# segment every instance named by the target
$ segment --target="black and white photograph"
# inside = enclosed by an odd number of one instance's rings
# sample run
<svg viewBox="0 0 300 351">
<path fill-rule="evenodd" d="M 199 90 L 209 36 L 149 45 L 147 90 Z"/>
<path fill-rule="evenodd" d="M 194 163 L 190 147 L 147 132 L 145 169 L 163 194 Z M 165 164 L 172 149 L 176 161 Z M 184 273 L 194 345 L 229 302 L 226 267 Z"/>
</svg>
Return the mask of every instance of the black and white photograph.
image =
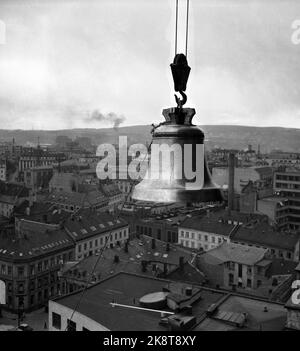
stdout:
<svg viewBox="0 0 300 351">
<path fill-rule="evenodd" d="M 0 0 L 0 332 L 20 331 L 47 332 L 98 331 L 97 346 L 125 350 L 186 347 L 199 350 L 203 332 L 266 331 L 300 331 L 300 0 Z"/>
</svg>

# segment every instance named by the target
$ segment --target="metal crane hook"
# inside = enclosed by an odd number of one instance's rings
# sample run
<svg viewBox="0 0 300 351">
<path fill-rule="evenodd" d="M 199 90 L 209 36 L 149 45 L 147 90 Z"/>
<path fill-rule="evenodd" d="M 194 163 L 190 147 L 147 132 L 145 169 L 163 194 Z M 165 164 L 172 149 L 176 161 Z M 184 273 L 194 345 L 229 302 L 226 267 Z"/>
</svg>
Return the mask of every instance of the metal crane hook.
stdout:
<svg viewBox="0 0 300 351">
<path fill-rule="evenodd" d="M 179 91 L 180 95 L 181 93 L 182 99 L 181 99 L 175 94 L 174 94 L 177 105 L 178 108 L 182 108 L 183 105 L 187 102 L 187 98 L 186 94 L 182 91 Z"/>
</svg>

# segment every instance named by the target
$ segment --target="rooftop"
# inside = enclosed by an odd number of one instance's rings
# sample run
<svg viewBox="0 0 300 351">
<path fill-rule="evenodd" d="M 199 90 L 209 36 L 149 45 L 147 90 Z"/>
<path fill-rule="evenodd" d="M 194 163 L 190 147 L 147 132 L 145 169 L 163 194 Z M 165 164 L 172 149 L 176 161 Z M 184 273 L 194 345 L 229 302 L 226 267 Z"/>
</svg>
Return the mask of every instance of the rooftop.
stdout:
<svg viewBox="0 0 300 351">
<path fill-rule="evenodd" d="M 135 331 L 167 331 L 167 327 L 159 324 L 161 317 L 160 313 L 121 307 L 113 307 L 109 304 L 113 301 L 122 304 L 132 306 L 141 307 L 138 302 L 140 298 L 151 293 L 162 292 L 163 288 L 167 288 L 172 292 L 178 293 L 190 285 L 174 282 L 167 280 L 121 272 L 102 281 L 87 289 L 84 298 L 78 308 L 77 311 L 106 327 L 110 330 L 116 331 L 120 330 Z M 201 298 L 194 307 L 194 312 L 196 316 L 202 315 L 209 306 L 219 300 L 225 294 L 214 291 L 204 290 L 201 293 Z M 72 309 L 76 306 L 79 296 L 82 293 L 78 292 L 67 296 L 55 299 L 54 301 Z M 162 310 L 171 311 L 167 306 Z"/>
<path fill-rule="evenodd" d="M 9 232 L 1 231 L 0 236 L 0 257 L 4 260 L 11 260 L 32 258 L 33 257 L 48 254 L 54 251 L 70 248 L 74 246 L 73 242 L 63 230 L 41 230 L 40 228 L 33 225 L 31 230 L 26 230 L 26 234 L 19 236 L 14 229 Z"/>
<path fill-rule="evenodd" d="M 85 207 L 90 207 L 106 201 L 107 200 L 105 196 L 100 192 L 98 191 L 94 191 L 86 193 L 73 192 L 61 191 L 53 191 L 48 197 L 46 201 L 74 206 Z"/>
<path fill-rule="evenodd" d="M 272 303 L 267 300 L 240 296 L 194 285 L 162 279 L 120 272 L 87 289 L 83 299 L 77 309 L 78 312 L 102 325 L 110 330 L 116 331 L 120 330 L 129 331 L 167 331 L 169 326 L 160 324 L 161 317 L 160 313 L 130 308 L 131 307 L 142 307 L 139 303 L 140 299 L 145 296 L 154 293 L 161 299 L 161 292 L 165 291 L 166 300 L 170 299 L 175 302 L 189 301 L 185 292 L 187 287 L 191 288 L 192 296 L 189 302 L 192 306 L 192 316 L 196 316 L 196 325 L 192 330 L 261 330 L 280 330 L 284 329 L 286 318 L 286 311 L 283 305 L 278 303 Z M 54 299 L 55 302 L 71 309 L 75 308 L 81 295 L 80 291 L 72 294 Z M 160 310 L 177 313 L 168 307 L 166 301 L 164 307 L 160 306 Z M 245 320 L 244 327 L 239 328 L 236 324 L 237 320 Z M 182 312 L 175 315 L 183 320 L 186 315 Z M 118 306 L 112 307 L 111 302 L 125 305 L 129 307 Z M 151 307 L 157 310 L 158 307 Z"/>
<path fill-rule="evenodd" d="M 227 236 L 231 233 L 235 226 L 234 224 L 230 224 L 221 222 L 216 220 L 215 216 L 209 217 L 211 216 L 205 216 L 201 215 L 203 216 L 192 216 L 191 218 L 187 218 L 180 224 L 180 228 L 182 228 L 202 231 Z"/>
<path fill-rule="evenodd" d="M 103 233 L 107 233 L 113 230 L 126 227 L 128 224 L 124 219 L 120 218 L 116 219 L 111 215 L 107 213 L 103 212 L 98 212 L 92 209 L 83 209 L 73 215 L 64 222 L 64 226 L 73 239 L 77 241 L 83 240 L 90 237 Z"/>
<path fill-rule="evenodd" d="M 263 259 L 267 250 L 259 248 L 254 247 L 250 247 L 238 244 L 224 242 L 219 246 L 206 252 L 201 254 L 202 259 L 209 264 L 221 264 L 227 262 L 234 262 L 251 266 L 254 265 Z"/>
<path fill-rule="evenodd" d="M 1 196 L 18 197 L 25 197 L 29 196 L 29 189 L 22 185 L 14 183 L 6 183 L 2 181 L 0 181 L 0 192 Z"/>
<path fill-rule="evenodd" d="M 299 241 L 300 237 L 300 233 L 288 233 L 276 231 L 273 227 L 266 223 L 257 223 L 249 223 L 239 227 L 235 233 L 233 233 L 231 240 L 233 241 L 249 243 L 249 244 L 258 245 L 265 247 L 272 247 L 281 249 L 285 249 L 293 251 L 297 242 Z"/>
<path fill-rule="evenodd" d="M 288 200 L 287 198 L 276 196 L 270 196 L 272 197 L 268 197 L 260 199 L 257 201 L 263 202 L 267 202 L 278 203 L 283 202 Z"/>
<path fill-rule="evenodd" d="M 286 318 L 286 310 L 282 304 L 268 302 L 267 300 L 258 299 L 232 295 L 231 295 L 218 305 L 218 309 L 215 314 L 208 316 L 193 329 L 193 331 L 234 331 L 238 330 L 259 331 L 280 331 L 285 328 Z M 246 314 L 244 328 L 239 328 L 236 324 L 236 316 L 237 316 L 242 314 Z"/>
<path fill-rule="evenodd" d="M 94 273 L 98 276 L 100 273 L 101 280 L 116 273 L 121 271 L 133 273 L 142 274 L 141 264 L 142 260 L 148 261 L 150 263 L 166 263 L 176 269 L 179 265 L 179 257 L 183 256 L 186 261 L 191 260 L 192 256 L 190 253 L 181 248 L 171 244 L 169 246 L 169 251 L 166 251 L 166 243 L 159 240 L 155 240 L 155 249 L 152 249 L 152 238 L 145 236 L 140 236 L 140 239 L 136 238 L 130 241 L 128 247 L 128 252 L 125 252 L 124 245 L 111 248 L 104 249 L 102 256 L 97 265 Z M 82 260 L 74 266 L 72 267 L 71 271 L 76 270 L 81 273 L 86 272 L 91 272 L 93 267 L 98 259 L 98 255 L 93 255 Z M 156 272 L 152 270 L 151 264 L 143 274 L 154 276 L 163 271 L 160 269 Z M 118 264 L 114 261 L 116 254 L 119 258 Z M 186 269 L 182 270 L 187 273 Z"/>
</svg>

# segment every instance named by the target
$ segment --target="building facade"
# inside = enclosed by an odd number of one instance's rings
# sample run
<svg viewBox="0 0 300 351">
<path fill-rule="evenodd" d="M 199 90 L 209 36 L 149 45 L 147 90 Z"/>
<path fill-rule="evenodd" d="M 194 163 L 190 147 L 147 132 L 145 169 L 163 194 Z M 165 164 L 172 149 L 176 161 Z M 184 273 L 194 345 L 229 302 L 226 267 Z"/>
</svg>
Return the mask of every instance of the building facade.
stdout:
<svg viewBox="0 0 300 351">
<path fill-rule="evenodd" d="M 36 309 L 47 304 L 50 297 L 58 296 L 60 288 L 58 274 L 62 264 L 67 261 L 73 259 L 74 253 L 74 244 L 67 234 L 60 230 L 37 230 L 34 225 L 24 230 L 13 227 L 2 230 L 0 236 L 0 280 L 4 281 L 6 286 L 6 303 L 4 307 L 9 310 L 16 312 L 21 310 L 28 311 Z"/>
<path fill-rule="evenodd" d="M 273 189 L 275 194 L 288 200 L 287 207 L 288 205 L 288 213 L 286 214 L 287 222 L 289 228 L 294 229 L 300 229 L 300 171 L 278 171 L 274 173 Z"/>
<path fill-rule="evenodd" d="M 129 237 L 129 232 L 128 223 L 121 219 L 117 219 L 106 213 L 100 213 L 90 210 L 84 210 L 86 211 L 81 211 L 64 222 L 64 228 L 68 234 L 76 243 L 75 250 L 75 260 L 81 260 L 84 258 L 97 254 L 105 247 L 113 247 L 124 243 Z"/>
</svg>

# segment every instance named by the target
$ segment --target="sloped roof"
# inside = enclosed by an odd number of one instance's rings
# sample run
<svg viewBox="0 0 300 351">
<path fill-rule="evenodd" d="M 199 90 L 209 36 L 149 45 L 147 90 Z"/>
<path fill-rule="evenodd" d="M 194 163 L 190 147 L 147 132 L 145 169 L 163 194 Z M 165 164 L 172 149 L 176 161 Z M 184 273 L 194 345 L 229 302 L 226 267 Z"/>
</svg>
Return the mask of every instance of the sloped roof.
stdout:
<svg viewBox="0 0 300 351">
<path fill-rule="evenodd" d="M 218 234 L 226 236 L 228 236 L 231 232 L 235 226 L 234 224 L 223 223 L 216 220 L 214 217 L 212 218 L 205 216 L 192 216 L 194 217 L 187 218 L 181 223 L 180 228 L 199 230 L 200 231 Z"/>
<path fill-rule="evenodd" d="M 298 242 L 300 238 L 300 234 L 290 233 L 285 233 L 277 231 L 267 223 L 258 223 L 251 225 L 244 225 L 239 227 L 232 237 L 232 241 L 237 241 L 249 243 L 254 245 L 258 245 L 267 247 L 291 250 L 293 251 L 297 242 Z"/>
<path fill-rule="evenodd" d="M 103 233 L 107 233 L 113 230 L 126 227 L 128 224 L 124 219 L 120 218 L 116 219 L 111 215 L 107 213 L 101 212 L 102 213 L 92 210 L 86 210 L 88 209 L 80 211 L 75 215 L 68 219 L 64 222 L 64 226 L 72 238 L 77 241 L 83 240 L 96 235 Z"/>
<path fill-rule="evenodd" d="M 60 230 L 47 231 L 41 230 L 37 227 L 32 230 L 33 231 L 28 231 L 24 237 L 19 238 L 15 231 L 8 234 L 1 232 L 0 235 L 0 257 L 5 260 L 19 260 L 47 254 L 51 252 L 60 250 L 66 248 L 70 248 L 74 246 L 73 242 L 67 235 L 64 230 Z"/>
<path fill-rule="evenodd" d="M 248 247 L 240 244 L 230 243 L 224 243 L 217 247 L 202 254 L 201 253 L 201 257 L 208 263 L 215 264 L 221 264 L 227 262 L 233 262 L 252 266 L 264 258 L 265 254 L 267 250 L 260 248 L 252 247 Z"/>
<path fill-rule="evenodd" d="M 48 196 L 47 201 L 49 202 L 60 203 L 64 204 L 77 206 L 81 207 L 86 206 L 92 206 L 109 200 L 99 191 L 91 191 L 87 193 L 76 192 L 58 191 L 54 191 Z"/>
</svg>

